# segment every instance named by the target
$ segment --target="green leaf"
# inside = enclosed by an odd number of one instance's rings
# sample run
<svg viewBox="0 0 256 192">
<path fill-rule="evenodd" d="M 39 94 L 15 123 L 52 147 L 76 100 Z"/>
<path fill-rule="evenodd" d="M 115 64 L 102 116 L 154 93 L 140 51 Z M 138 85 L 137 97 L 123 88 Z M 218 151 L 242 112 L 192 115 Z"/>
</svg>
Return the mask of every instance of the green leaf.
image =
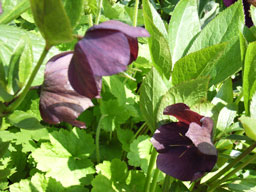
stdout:
<svg viewBox="0 0 256 192">
<path fill-rule="evenodd" d="M 243 76 L 243 87 L 244 103 L 246 114 L 249 115 L 249 109 L 250 101 L 252 97 L 256 90 L 256 56 L 255 52 L 256 46 L 256 42 L 254 42 L 249 44 L 247 49 L 245 58 Z"/>
<path fill-rule="evenodd" d="M 224 105 L 233 103 L 233 90 L 232 79 L 230 78 L 223 82 L 223 83 L 221 87 L 214 98 L 213 97 L 212 103 L 216 105 L 220 102 L 220 103 L 224 104 Z"/>
<path fill-rule="evenodd" d="M 148 42 L 153 63 L 157 70 L 168 79 L 169 79 L 172 68 L 172 59 L 171 57 L 169 45 L 167 39 L 168 37 L 166 29 L 164 24 L 160 16 L 154 8 L 149 2 L 149 0 L 143 0 L 143 7 L 144 21 L 146 28 L 150 34 L 150 39 L 149 37 Z"/>
<path fill-rule="evenodd" d="M 187 185 L 185 185 L 180 181 L 174 181 L 173 183 L 172 181 L 171 187 L 169 191 L 171 192 L 174 191 L 172 192 L 178 191 L 176 192 L 180 191 L 185 192 L 189 192 L 190 190 L 185 186 Z"/>
<path fill-rule="evenodd" d="M 237 115 L 237 106 L 234 104 L 228 104 L 228 105 L 223 107 L 219 113 L 219 115 L 216 127 L 220 130 L 224 132 L 226 131 L 226 127 L 227 128 L 233 123 L 235 118 Z"/>
<path fill-rule="evenodd" d="M 13 125 L 22 129 L 26 129 L 31 130 L 44 128 L 44 126 L 42 126 L 36 116 L 32 113 L 16 110 L 13 113 L 7 117 L 8 122 L 12 125 Z"/>
<path fill-rule="evenodd" d="M 67 0 L 62 0 L 67 16 L 68 16 L 72 27 L 75 28 L 84 12 L 84 0 L 77 0 L 73 1 Z"/>
<path fill-rule="evenodd" d="M 3 13 L 0 16 L 0 24 L 6 24 L 10 22 L 18 17 L 24 12 L 29 9 L 30 5 L 28 0 L 5 0 L 2 5 L 3 9 Z"/>
<path fill-rule="evenodd" d="M 241 28 L 244 23 L 244 16 L 242 2 L 240 1 L 235 3 L 231 6 L 226 9 L 222 12 L 205 27 L 197 37 L 193 44 L 189 50 L 188 53 L 194 52 L 207 47 L 224 42 L 230 41 L 222 57 L 218 61 L 216 65 L 216 77 L 213 78 L 210 83 L 210 86 L 218 83 L 224 80 L 236 72 L 241 69 L 242 65 L 239 36 Z"/>
<path fill-rule="evenodd" d="M 59 132 L 52 132 L 50 135 L 50 143 L 42 143 L 41 147 L 32 152 L 32 156 L 37 163 L 37 169 L 46 172 L 46 177 L 51 177 L 55 179 L 61 183 L 65 187 L 75 185 L 79 185 L 88 183 L 88 176 L 95 173 L 92 162 L 87 157 L 92 154 L 95 148 L 93 141 L 92 136 L 85 133 L 85 131 L 77 128 L 75 128 L 71 131 L 61 129 Z"/>
<path fill-rule="evenodd" d="M 204 28 L 193 43 L 192 47 L 189 49 L 189 53 L 194 52 L 203 48 L 207 47 L 224 42 L 232 40 L 235 36 L 239 37 L 239 32 L 244 22 L 244 16 L 242 2 L 238 1 L 223 11 Z"/>
<path fill-rule="evenodd" d="M 247 116 L 242 116 L 240 119 L 241 122 L 245 130 L 246 135 L 250 138 L 256 141 L 256 118 L 246 117 Z"/>
<path fill-rule="evenodd" d="M 216 76 L 216 63 L 218 60 L 223 54 L 226 47 L 226 43 L 221 43 L 223 44 L 218 44 L 192 53 L 178 60 L 174 67 L 172 77 L 172 83 L 175 85 L 189 80 L 194 79 L 205 77 L 215 78 Z"/>
<path fill-rule="evenodd" d="M 93 187 L 91 191 L 92 192 L 103 192 L 101 191 L 108 192 L 117 192 L 117 190 L 113 189 L 112 183 L 111 180 L 110 180 L 106 177 L 102 175 L 97 175 L 93 181 L 92 180 L 92 185 Z"/>
<path fill-rule="evenodd" d="M 250 6 L 250 15 L 252 19 L 254 25 L 256 25 L 256 8 L 254 6 Z"/>
<path fill-rule="evenodd" d="M 91 12 L 95 15 L 97 14 L 98 10 L 98 0 L 85 0 L 86 7 L 87 6 L 88 6 Z"/>
<path fill-rule="evenodd" d="M 0 102 L 7 102 L 12 100 L 13 96 L 9 94 L 1 84 L 0 85 Z M 0 112 L 1 110 L 1 104 L 0 106 Z"/>
<path fill-rule="evenodd" d="M 256 191 L 255 180 L 255 178 L 252 179 L 248 178 L 250 179 L 245 179 L 234 181 L 233 183 L 224 185 L 225 189 L 227 187 L 229 189 L 233 192 L 251 192 Z"/>
<path fill-rule="evenodd" d="M 168 106 L 173 104 L 182 102 L 191 107 L 196 104 L 200 103 L 205 100 L 206 100 L 207 96 L 208 85 L 209 79 L 207 78 L 199 78 L 201 79 L 192 80 L 182 83 L 174 87 L 170 88 L 166 94 L 163 97 L 160 102 L 159 107 L 157 113 L 157 119 L 159 123 L 163 120 L 169 119 L 169 116 L 163 114 L 164 109 Z"/>
<path fill-rule="evenodd" d="M 10 62 L 8 70 L 8 79 L 7 90 L 10 94 L 14 95 L 21 87 L 19 85 L 18 68 L 19 70 L 19 61 L 25 46 L 25 42 L 23 39 L 18 42 L 16 47 L 14 51 L 10 60 Z"/>
<path fill-rule="evenodd" d="M 13 26 L 1 25 L 0 26 L 0 56 L 3 62 L 5 69 L 7 69 L 8 69 L 11 56 L 21 37 L 30 41 L 32 46 L 32 51 L 34 60 L 33 61 L 33 67 L 35 66 L 40 57 L 45 45 L 45 41 L 39 36 L 35 34 Z M 42 65 L 34 80 L 32 85 L 38 85 L 42 84 L 44 77 L 44 71 L 45 65 Z M 49 52 L 46 58 L 44 63 L 54 55 L 59 54 L 59 50 L 53 47 Z M 7 75 L 7 70 L 5 71 Z"/>
<path fill-rule="evenodd" d="M 134 134 L 132 130 L 128 129 L 117 128 L 117 135 L 118 139 L 122 144 L 122 149 L 127 152 L 129 152 L 130 147 L 130 143 L 131 143 L 134 136 Z"/>
<path fill-rule="evenodd" d="M 253 94 L 250 106 L 250 115 L 252 118 L 256 118 L 256 90 L 254 94 Z"/>
<path fill-rule="evenodd" d="M 151 71 L 147 74 L 141 86 L 140 93 L 140 105 L 142 114 L 151 130 L 152 133 L 156 130 L 157 126 L 157 113 L 159 106 L 159 105 L 161 98 L 167 91 L 168 90 L 162 78 L 156 69 L 153 67 Z"/>
<path fill-rule="evenodd" d="M 51 45 L 57 44 L 60 43 L 72 41 L 72 30 L 70 22 L 68 17 L 66 13 L 61 0 L 43 0 L 45 1 L 37 0 L 30 0 L 31 7 L 35 22 L 46 41 L 47 42 Z"/>
<path fill-rule="evenodd" d="M 172 15 L 169 25 L 169 42 L 172 58 L 172 63 L 174 63 L 182 57 L 183 57 L 186 50 L 187 49 L 188 49 L 196 35 L 201 31 L 201 27 L 197 9 L 198 5 L 198 1 L 196 0 L 181 0 L 176 6 Z"/>
<path fill-rule="evenodd" d="M 0 158 L 2 158 L 2 157 L 6 152 L 8 150 L 9 144 L 8 142 L 2 142 L 0 138 L 0 146 L 1 144 L 0 151 Z"/>
<path fill-rule="evenodd" d="M 149 136 L 143 135 L 141 135 L 131 143 L 130 147 L 130 151 L 127 156 L 129 160 L 128 161 L 129 165 L 137 167 L 140 167 L 146 174 L 147 172 L 148 166 L 151 155 L 152 147 L 152 145 L 149 139 Z"/>
</svg>

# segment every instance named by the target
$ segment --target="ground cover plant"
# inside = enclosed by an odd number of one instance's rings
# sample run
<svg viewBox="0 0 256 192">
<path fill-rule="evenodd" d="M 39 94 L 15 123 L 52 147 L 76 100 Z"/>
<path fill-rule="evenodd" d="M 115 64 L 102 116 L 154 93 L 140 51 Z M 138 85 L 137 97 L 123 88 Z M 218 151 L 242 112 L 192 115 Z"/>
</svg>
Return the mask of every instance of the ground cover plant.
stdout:
<svg viewBox="0 0 256 192">
<path fill-rule="evenodd" d="M 190 192 L 237 192 L 256 191 L 256 14 L 255 1 L 250 0 L 86 0 L 0 0 L 0 173 L 0 191 L 21 192 L 36 192 L 40 191 L 69 192 L 89 191 L 96 192 L 161 192 Z"/>
</svg>

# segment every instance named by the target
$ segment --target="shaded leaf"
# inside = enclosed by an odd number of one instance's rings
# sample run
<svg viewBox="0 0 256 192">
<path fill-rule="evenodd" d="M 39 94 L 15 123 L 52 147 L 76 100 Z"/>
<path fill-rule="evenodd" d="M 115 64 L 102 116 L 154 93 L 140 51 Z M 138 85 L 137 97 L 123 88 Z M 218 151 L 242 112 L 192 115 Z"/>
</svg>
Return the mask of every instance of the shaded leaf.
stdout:
<svg viewBox="0 0 256 192">
<path fill-rule="evenodd" d="M 245 130 L 246 135 L 250 138 L 256 141 L 256 119 L 254 118 L 243 116 L 240 119 L 240 120 Z"/>
</svg>

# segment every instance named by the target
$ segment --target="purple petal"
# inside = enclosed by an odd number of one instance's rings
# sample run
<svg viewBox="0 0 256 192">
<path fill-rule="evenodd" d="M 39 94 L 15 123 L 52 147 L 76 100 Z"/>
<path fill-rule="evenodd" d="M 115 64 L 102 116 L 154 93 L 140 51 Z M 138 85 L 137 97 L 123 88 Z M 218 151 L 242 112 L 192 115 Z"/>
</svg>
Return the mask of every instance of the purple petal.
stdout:
<svg viewBox="0 0 256 192">
<path fill-rule="evenodd" d="M 192 144 L 191 140 L 186 137 L 185 134 L 186 133 L 188 129 L 188 125 L 180 122 L 176 123 L 170 123 L 160 126 L 155 132 L 151 140 L 152 143 L 158 152 L 164 152 L 170 148 L 170 147 L 177 146 L 187 146 Z"/>
<path fill-rule="evenodd" d="M 73 125 L 81 128 L 85 128 L 85 124 L 75 119 L 86 109 L 93 105 L 90 99 L 81 95 L 74 91 L 68 80 L 68 67 L 72 57 L 74 53 L 70 52 L 65 52 L 54 57 L 49 60 L 46 66 L 45 73 L 45 79 L 41 89 L 40 102 L 40 112 L 42 117 L 44 121 L 50 124 L 56 124 L 62 122 L 67 122 Z"/>
<path fill-rule="evenodd" d="M 168 152 L 164 153 L 160 153 L 157 158 L 157 166 L 160 170 L 169 175 L 180 180 L 187 181 L 193 181 L 203 176 L 205 172 L 207 172 L 211 171 L 215 164 L 217 160 L 217 156 L 213 156 L 203 155 L 199 153 L 196 147 L 186 148 L 188 147 L 173 147 L 168 150 Z"/>
<path fill-rule="evenodd" d="M 201 126 L 196 123 L 191 123 L 187 132 L 185 135 L 192 140 L 193 143 L 198 149 L 202 154 L 209 155 L 216 155 L 217 157 L 217 151 L 213 144 L 211 139 L 212 137 L 213 122 L 211 118 L 207 117 L 205 117 L 201 120 L 202 122 L 202 126 Z"/>
<path fill-rule="evenodd" d="M 251 0 L 247 1 L 248 0 L 243 0 L 243 4 L 245 16 L 245 23 L 247 27 L 249 27 L 253 26 L 253 22 L 250 15 L 250 10 L 249 12 L 250 8 L 250 3 L 254 5 L 254 6 L 256 5 L 256 1 L 255 0 Z"/>
<path fill-rule="evenodd" d="M 2 14 L 2 6 L 0 1 L 0 14 Z"/>
<path fill-rule="evenodd" d="M 204 117 L 199 114 L 191 110 L 190 109 L 186 104 L 182 103 L 178 103 L 166 107 L 164 110 L 163 114 L 167 115 L 171 115 L 175 117 L 180 121 L 189 125 L 191 122 L 195 122 L 200 125 L 201 124 L 200 119 L 201 119 Z"/>
<path fill-rule="evenodd" d="M 94 26 L 89 29 L 88 28 L 88 33 L 89 31 L 102 30 L 112 30 L 119 31 L 123 33 L 128 36 L 135 38 L 140 37 L 149 37 L 150 35 L 144 28 L 138 27 L 134 27 L 126 24 L 119 21 L 114 20 L 110 20 Z"/>
<path fill-rule="evenodd" d="M 223 0 L 224 5 L 227 7 L 228 7 L 233 4 L 233 3 L 237 1 L 238 0 Z"/>
</svg>

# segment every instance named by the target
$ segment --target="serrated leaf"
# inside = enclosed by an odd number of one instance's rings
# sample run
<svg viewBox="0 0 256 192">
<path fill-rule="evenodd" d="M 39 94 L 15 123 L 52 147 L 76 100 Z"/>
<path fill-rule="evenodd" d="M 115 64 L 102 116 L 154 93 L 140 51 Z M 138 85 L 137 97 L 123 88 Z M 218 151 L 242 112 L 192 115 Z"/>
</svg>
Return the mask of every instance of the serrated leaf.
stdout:
<svg viewBox="0 0 256 192">
<path fill-rule="evenodd" d="M 3 3 L 3 12 L 4 13 L 0 14 L 0 24 L 6 24 L 10 22 L 18 17 L 24 12 L 29 9 L 30 5 L 28 0 L 5 0 Z"/>
<path fill-rule="evenodd" d="M 246 114 L 249 115 L 249 109 L 250 101 L 252 97 L 256 90 L 256 56 L 255 52 L 256 46 L 256 42 L 254 42 L 249 44 L 247 49 L 245 58 L 243 76 L 243 87 L 244 103 Z"/>
<path fill-rule="evenodd" d="M 58 132 L 52 132 L 50 136 L 50 143 L 42 143 L 41 147 L 32 152 L 32 156 L 37 163 L 37 168 L 42 171 L 46 172 L 46 176 L 54 178 L 58 181 L 65 187 L 76 185 L 87 184 L 87 176 L 96 172 L 92 166 L 93 164 L 88 158 L 88 156 L 91 155 L 95 148 L 91 135 L 86 134 L 84 130 L 81 130 L 75 127 L 72 131 L 62 130 Z"/>
<path fill-rule="evenodd" d="M 256 141 L 256 119 L 254 118 L 243 116 L 240 119 L 240 120 L 245 130 L 245 132 L 247 136 L 255 141 Z"/>
<path fill-rule="evenodd" d="M 143 135 L 141 135 L 131 143 L 130 147 L 130 151 L 127 156 L 129 160 L 128 161 L 129 165 L 137 167 L 140 167 L 146 174 L 147 172 L 148 166 L 151 154 L 152 146 L 152 145 L 149 139 L 149 136 Z"/>
<path fill-rule="evenodd" d="M 199 78 L 201 79 L 192 80 L 182 83 L 174 87 L 170 88 L 166 94 L 163 97 L 160 102 L 159 107 L 157 113 L 157 121 L 160 122 L 160 121 L 168 119 L 169 117 L 163 114 L 164 109 L 168 106 L 177 103 L 184 103 L 190 107 L 203 101 L 206 100 L 209 79 L 207 78 Z"/>
<path fill-rule="evenodd" d="M 45 1 L 37 0 L 30 0 L 30 3 L 33 15 L 35 22 L 39 29 L 42 35 L 45 39 L 50 45 L 54 45 L 60 43 L 68 42 L 73 40 L 72 34 L 72 30 L 70 22 L 68 17 L 66 13 L 61 0 L 43 0 Z"/>
<path fill-rule="evenodd" d="M 172 83 L 175 85 L 184 82 L 188 80 L 204 77 L 216 78 L 216 63 L 218 60 L 223 54 L 226 47 L 226 43 L 221 43 L 223 44 L 218 44 L 201 50 L 190 54 L 182 58 L 178 61 L 177 62 L 174 67 L 172 77 Z"/>
<path fill-rule="evenodd" d="M 142 1 L 143 5 L 143 9 L 144 21 L 146 28 L 150 34 L 150 38 L 148 40 L 149 47 L 154 66 L 156 67 L 158 71 L 168 79 L 170 78 L 170 74 L 172 69 L 172 59 L 171 57 L 169 45 L 167 39 L 168 37 L 166 29 L 164 24 L 160 16 L 154 8 L 149 2 L 149 0 L 144 0 Z"/>
<path fill-rule="evenodd" d="M 144 117 L 152 132 L 152 133 L 156 130 L 157 126 L 157 113 L 159 106 L 160 101 L 162 96 L 166 93 L 168 89 L 164 82 L 162 78 L 156 69 L 153 67 L 149 73 L 146 76 L 142 84 L 140 91 L 140 103 L 141 111 Z"/>
<path fill-rule="evenodd" d="M 127 152 L 129 152 L 130 146 L 130 144 L 132 141 L 134 134 L 132 130 L 128 129 L 117 128 L 117 135 L 118 139 L 122 144 L 122 149 Z"/>
<path fill-rule="evenodd" d="M 190 44 L 192 44 L 191 42 L 196 35 L 201 31 L 201 27 L 199 18 L 198 13 L 198 1 L 196 0 L 181 0 L 176 6 L 172 15 L 172 17 L 169 24 L 169 31 L 168 29 L 169 37 L 169 42 L 172 58 L 172 63 L 174 63 L 179 60 L 183 55 L 184 57 L 184 52 L 188 49 Z"/>
</svg>

